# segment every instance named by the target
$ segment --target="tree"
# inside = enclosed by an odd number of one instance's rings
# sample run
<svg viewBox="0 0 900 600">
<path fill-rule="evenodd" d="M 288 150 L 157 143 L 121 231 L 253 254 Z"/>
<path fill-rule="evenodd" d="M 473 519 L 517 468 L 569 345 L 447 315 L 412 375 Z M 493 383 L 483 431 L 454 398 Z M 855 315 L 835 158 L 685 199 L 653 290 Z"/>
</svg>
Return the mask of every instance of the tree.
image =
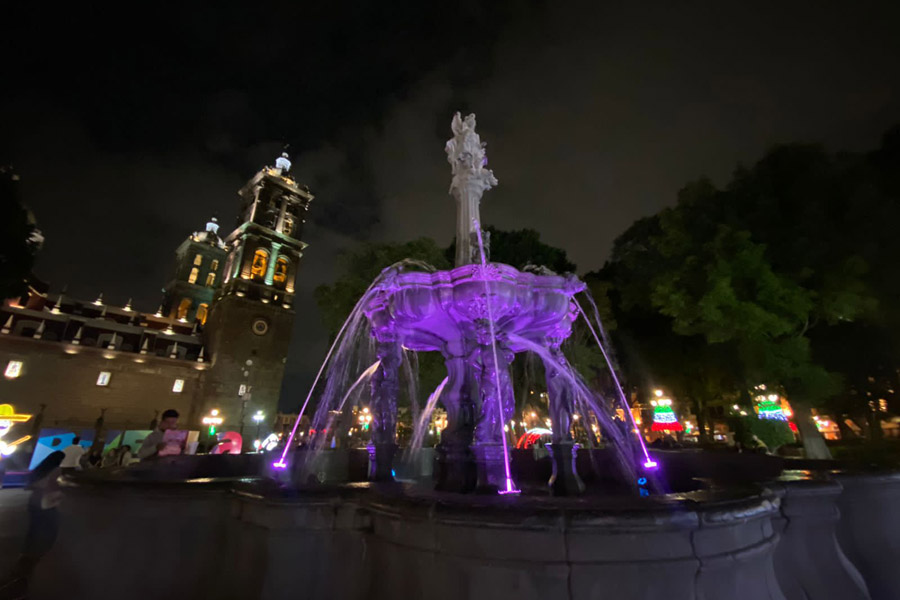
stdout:
<svg viewBox="0 0 900 600">
<path fill-rule="evenodd" d="M 445 250 L 439 247 L 433 239 L 423 237 L 406 243 L 366 243 L 345 252 L 340 256 L 340 276 L 330 285 L 320 285 L 313 294 L 332 336 L 336 334 L 356 304 L 377 276 L 386 268 L 402 260 L 420 261 L 438 269 L 445 269 L 450 266 L 445 256 Z"/>
<path fill-rule="evenodd" d="M 890 231 L 898 218 L 897 174 L 900 134 L 887 135 L 881 149 L 867 155 L 829 154 L 817 145 L 788 145 L 775 148 L 750 169 L 738 168 L 731 182 L 721 191 L 704 179 L 688 185 L 679 193 L 677 205 L 636 223 L 618 239 L 604 273 L 620 293 L 619 311 L 625 314 L 643 311 L 667 318 L 671 331 L 679 336 L 698 337 L 713 349 L 729 348 L 724 354 L 734 360 L 719 392 L 735 388 L 746 403 L 750 384 L 779 383 L 788 391 L 809 457 L 829 455 L 809 416 L 809 404 L 822 405 L 840 389 L 841 378 L 814 355 L 812 331 L 866 319 L 900 323 L 893 309 L 878 311 L 879 300 L 898 297 L 896 267 L 884 259 L 897 249 L 897 236 Z M 627 324 L 616 314 L 623 329 Z"/>
<path fill-rule="evenodd" d="M 556 273 L 562 274 L 575 272 L 577 266 L 569 260 L 565 250 L 541 242 L 539 232 L 533 229 L 526 229 L 510 231 L 499 230 L 492 226 L 488 226 L 486 230 L 488 234 L 489 261 L 506 264 L 522 270 L 529 266 L 545 267 Z M 456 244 L 454 240 L 445 252 L 448 264 L 454 260 Z"/>
<path fill-rule="evenodd" d="M 18 298 L 27 291 L 26 279 L 30 276 L 39 239 L 35 236 L 36 230 L 27 211 L 20 203 L 18 197 L 18 178 L 9 167 L 0 167 L 0 221 L 0 299 Z"/>
</svg>

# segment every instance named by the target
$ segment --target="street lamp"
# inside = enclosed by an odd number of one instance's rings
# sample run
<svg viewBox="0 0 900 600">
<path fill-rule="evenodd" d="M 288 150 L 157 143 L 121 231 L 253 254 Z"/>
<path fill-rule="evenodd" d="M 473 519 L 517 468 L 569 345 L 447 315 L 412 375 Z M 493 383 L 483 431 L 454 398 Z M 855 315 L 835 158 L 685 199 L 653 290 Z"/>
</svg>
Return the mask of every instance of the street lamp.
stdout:
<svg viewBox="0 0 900 600">
<path fill-rule="evenodd" d="M 211 409 L 210 414 L 202 419 L 202 423 L 208 426 L 208 432 L 210 436 L 215 435 L 216 429 L 217 426 L 222 424 L 224 420 L 223 417 L 221 417 L 218 409 Z"/>
<path fill-rule="evenodd" d="M 261 423 L 265 417 L 264 413 L 260 410 L 257 410 L 255 414 L 254 414 L 252 418 L 257 425 L 257 430 L 256 439 L 259 440 L 260 434 L 260 429 Z M 258 446 L 257 449 L 258 451 Z"/>
<path fill-rule="evenodd" d="M 245 362 L 246 369 L 243 371 L 244 383 L 240 386 L 238 395 L 242 398 L 241 410 L 239 426 L 239 432 L 242 437 L 244 432 L 245 412 L 246 407 L 251 398 L 252 393 L 252 389 L 250 382 L 251 369 L 253 365 L 253 360 L 248 358 Z"/>
</svg>

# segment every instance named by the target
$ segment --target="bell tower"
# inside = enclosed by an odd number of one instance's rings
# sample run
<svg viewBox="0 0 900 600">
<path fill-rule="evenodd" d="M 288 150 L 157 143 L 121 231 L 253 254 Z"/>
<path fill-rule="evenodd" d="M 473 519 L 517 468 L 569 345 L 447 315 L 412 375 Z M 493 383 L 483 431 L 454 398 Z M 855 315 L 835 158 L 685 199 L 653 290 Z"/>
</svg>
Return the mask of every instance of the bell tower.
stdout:
<svg viewBox="0 0 900 600">
<path fill-rule="evenodd" d="M 290 175 L 291 163 L 287 154 L 283 152 L 272 167 L 264 167 L 240 190 L 241 208 L 234 230 L 224 240 L 227 253 L 224 263 L 221 286 L 217 289 L 204 332 L 212 364 L 206 376 L 203 414 L 218 408 L 227 428 L 238 429 L 243 424 L 245 432 L 256 430 L 249 418 L 257 411 L 263 411 L 267 420 L 275 417 L 295 313 L 293 309 L 296 278 L 300 260 L 307 245 L 300 240 L 306 213 L 314 196 Z"/>
<path fill-rule="evenodd" d="M 201 325 L 205 324 L 211 304 L 217 289 L 220 285 L 226 257 L 226 247 L 224 242 L 218 235 L 219 224 L 216 217 L 212 217 L 206 225 L 205 231 L 195 232 L 186 238 L 177 249 L 175 267 L 172 278 L 165 286 L 161 313 L 168 317 L 188 322 L 199 321 Z"/>
</svg>

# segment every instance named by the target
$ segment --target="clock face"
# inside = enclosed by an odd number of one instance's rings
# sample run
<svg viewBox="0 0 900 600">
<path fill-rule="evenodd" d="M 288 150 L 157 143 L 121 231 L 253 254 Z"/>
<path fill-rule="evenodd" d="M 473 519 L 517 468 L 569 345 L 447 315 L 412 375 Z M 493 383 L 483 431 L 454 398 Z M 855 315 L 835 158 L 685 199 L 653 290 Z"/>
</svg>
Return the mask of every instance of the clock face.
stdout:
<svg viewBox="0 0 900 600">
<path fill-rule="evenodd" d="M 256 318 L 253 322 L 251 327 L 254 334 L 262 336 L 268 332 L 269 326 L 268 322 L 262 318 Z"/>
</svg>

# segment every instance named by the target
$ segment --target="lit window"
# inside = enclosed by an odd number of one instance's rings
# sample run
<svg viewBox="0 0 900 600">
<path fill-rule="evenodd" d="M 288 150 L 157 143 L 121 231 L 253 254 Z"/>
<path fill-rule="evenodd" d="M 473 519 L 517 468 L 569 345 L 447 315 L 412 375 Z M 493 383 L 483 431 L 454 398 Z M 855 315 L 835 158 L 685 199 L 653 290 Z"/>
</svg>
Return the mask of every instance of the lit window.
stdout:
<svg viewBox="0 0 900 600">
<path fill-rule="evenodd" d="M 202 255 L 200 254 L 196 254 L 193 263 L 196 266 L 200 266 L 202 263 Z"/>
<path fill-rule="evenodd" d="M 172 392 L 177 393 L 181 393 L 183 389 L 184 385 L 184 380 L 182 379 L 176 379 L 173 385 Z"/>
<path fill-rule="evenodd" d="M 193 267 L 191 270 L 188 280 L 188 283 L 194 284 L 197 280 L 199 275 L 199 270 L 197 267 Z"/>
<path fill-rule="evenodd" d="M 5 370 L 5 378 L 11 379 L 19 377 L 21 374 L 23 363 L 20 361 L 13 360 L 9 361 Z"/>
<path fill-rule="evenodd" d="M 262 249 L 257 249 L 254 254 L 253 261 L 251 267 L 251 275 L 255 277 L 265 277 L 268 264 L 268 253 Z"/>
<path fill-rule="evenodd" d="M 207 274 L 206 282 L 206 286 L 209 287 L 213 287 L 215 283 L 215 279 L 216 275 L 215 272 L 211 272 Z"/>
<path fill-rule="evenodd" d="M 280 257 L 276 260 L 273 278 L 274 283 L 283 286 L 285 283 L 287 278 L 288 264 L 289 264 L 287 259 L 283 257 Z"/>
<path fill-rule="evenodd" d="M 204 303 L 198 306 L 196 317 L 196 320 L 200 321 L 201 324 L 205 324 L 208 316 L 208 304 Z"/>
<path fill-rule="evenodd" d="M 111 376 L 110 372 L 103 371 L 100 372 L 96 382 L 96 386 L 107 386 L 110 380 Z"/>
<path fill-rule="evenodd" d="M 186 319 L 192 303 L 191 299 L 187 298 L 183 298 L 179 304 L 176 315 L 176 319 Z"/>
<path fill-rule="evenodd" d="M 288 236 L 292 234 L 294 227 L 294 220 L 292 215 L 286 214 L 283 221 L 282 230 L 283 234 Z"/>
<path fill-rule="evenodd" d="M 210 269 L 213 271 L 217 271 L 219 263 L 219 261 L 217 260 L 213 260 L 211 263 Z"/>
</svg>

